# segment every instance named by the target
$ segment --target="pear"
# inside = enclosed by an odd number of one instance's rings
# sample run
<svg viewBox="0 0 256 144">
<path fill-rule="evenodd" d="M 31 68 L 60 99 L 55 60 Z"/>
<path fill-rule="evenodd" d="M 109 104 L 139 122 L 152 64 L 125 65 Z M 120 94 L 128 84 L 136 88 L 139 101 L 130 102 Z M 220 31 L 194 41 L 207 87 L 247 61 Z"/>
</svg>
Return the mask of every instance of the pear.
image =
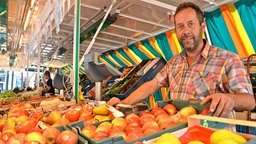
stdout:
<svg viewBox="0 0 256 144">
<path fill-rule="evenodd" d="M 227 140 L 231 140 L 237 143 L 242 144 L 243 144 L 247 142 L 245 138 L 231 131 L 223 129 L 219 130 L 218 130 L 213 133 L 210 137 L 210 140 L 211 144 L 219 144 L 220 141 Z"/>
<path fill-rule="evenodd" d="M 61 112 L 57 111 L 52 111 L 49 116 L 45 117 L 43 117 L 43 121 L 46 123 L 51 124 L 51 125 L 57 122 L 61 117 Z"/>
<path fill-rule="evenodd" d="M 100 105 L 96 107 L 93 108 L 93 114 L 96 115 L 105 115 L 103 116 L 109 115 L 109 112 L 107 108 L 106 104 L 101 104 L 103 105 Z"/>
<path fill-rule="evenodd" d="M 110 120 L 110 116 L 96 115 L 95 114 L 94 119 L 95 119 L 99 121 L 99 122 L 103 121 Z"/>
</svg>

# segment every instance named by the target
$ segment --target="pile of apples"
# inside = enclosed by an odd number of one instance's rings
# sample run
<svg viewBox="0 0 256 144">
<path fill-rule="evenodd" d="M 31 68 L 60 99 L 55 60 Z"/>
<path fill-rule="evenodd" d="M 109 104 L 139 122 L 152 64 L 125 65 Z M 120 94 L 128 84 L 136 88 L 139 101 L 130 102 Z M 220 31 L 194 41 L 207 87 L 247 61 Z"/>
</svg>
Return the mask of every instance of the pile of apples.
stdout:
<svg viewBox="0 0 256 144">
<path fill-rule="evenodd" d="M 85 125 L 85 126 L 81 131 L 82 134 L 94 140 L 101 140 L 107 138 L 109 138 L 115 136 L 122 136 L 126 142 L 130 142 L 136 139 L 143 137 L 174 126 L 178 124 L 186 121 L 188 116 L 193 114 L 197 114 L 197 113 L 196 109 L 191 106 L 189 106 L 185 107 L 178 111 L 176 107 L 172 104 L 167 104 L 162 108 L 160 107 L 154 108 L 150 111 L 143 111 L 139 114 L 133 114 L 135 113 L 128 114 L 125 118 L 119 117 L 120 118 L 115 118 L 110 122 L 107 121 L 103 122 L 96 127 L 95 125 L 89 124 Z M 179 118 L 175 120 L 171 117 L 176 114 L 179 114 Z"/>
<path fill-rule="evenodd" d="M 1 134 L 0 139 L 0 144 L 52 144 L 61 144 L 65 143 L 76 144 L 78 143 L 78 135 L 73 132 L 69 130 L 60 131 L 56 128 L 50 128 L 52 127 L 48 128 L 44 131 L 43 130 L 35 129 L 26 133 L 20 133 L 10 130 L 6 130 Z"/>
<path fill-rule="evenodd" d="M 62 135 L 68 135 L 67 137 L 68 142 L 71 138 L 71 141 L 75 141 L 77 139 L 77 135 L 75 134 L 70 134 L 70 132 L 61 132 L 59 131 L 55 128 L 47 128 L 45 131 L 38 126 L 40 122 L 44 116 L 43 112 L 41 111 L 34 112 L 30 113 L 26 108 L 27 108 L 25 104 L 21 103 L 17 105 L 12 107 L 8 113 L 8 117 L 4 117 L 0 119 L 0 143 L 14 144 L 32 143 L 32 142 L 36 143 L 45 144 L 49 141 L 47 137 L 55 136 L 56 135 L 60 136 L 59 140 L 58 141 L 56 136 L 56 142 L 63 143 L 60 141 L 63 141 L 61 137 Z M 50 141 L 55 140 L 51 138 Z M 55 131 L 56 132 L 51 132 L 51 131 Z"/>
</svg>

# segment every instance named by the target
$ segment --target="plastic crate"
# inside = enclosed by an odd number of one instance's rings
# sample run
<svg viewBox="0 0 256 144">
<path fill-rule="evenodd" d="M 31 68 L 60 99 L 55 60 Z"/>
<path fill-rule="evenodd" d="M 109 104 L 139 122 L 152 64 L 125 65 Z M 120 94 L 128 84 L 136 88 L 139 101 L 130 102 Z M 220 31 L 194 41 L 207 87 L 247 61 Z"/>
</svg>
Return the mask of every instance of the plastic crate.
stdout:
<svg viewBox="0 0 256 144">
<path fill-rule="evenodd" d="M 77 133 L 78 138 L 78 144 L 88 144 L 88 141 L 82 137 L 78 134 L 76 130 L 75 133 Z M 62 132 L 66 130 L 70 130 L 73 128 L 70 128 L 62 126 L 57 126 L 59 127 L 55 127 L 61 132 Z"/>
<path fill-rule="evenodd" d="M 115 94 L 115 96 L 122 100 L 126 98 L 128 96 L 139 87 L 146 82 L 152 80 L 163 67 L 165 66 L 166 62 L 163 58 L 158 58 L 151 62 L 156 62 L 152 65 L 146 65 L 150 67 L 144 75 L 129 88 L 125 93 L 121 94 L 119 93 Z"/>
</svg>

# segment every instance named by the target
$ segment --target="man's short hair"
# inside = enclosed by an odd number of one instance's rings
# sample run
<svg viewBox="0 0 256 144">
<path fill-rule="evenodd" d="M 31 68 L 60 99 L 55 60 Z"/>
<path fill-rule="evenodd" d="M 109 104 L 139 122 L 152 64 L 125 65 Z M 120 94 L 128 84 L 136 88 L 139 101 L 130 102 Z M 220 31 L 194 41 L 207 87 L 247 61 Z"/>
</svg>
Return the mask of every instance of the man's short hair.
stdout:
<svg viewBox="0 0 256 144">
<path fill-rule="evenodd" d="M 174 17 L 175 18 L 177 14 L 178 13 L 183 10 L 189 8 L 191 8 L 195 10 L 197 17 L 200 23 L 200 24 L 204 22 L 204 14 L 202 10 L 201 10 L 199 6 L 192 2 L 186 2 L 181 4 L 177 7 Z M 174 21 L 175 23 L 175 20 Z"/>
</svg>

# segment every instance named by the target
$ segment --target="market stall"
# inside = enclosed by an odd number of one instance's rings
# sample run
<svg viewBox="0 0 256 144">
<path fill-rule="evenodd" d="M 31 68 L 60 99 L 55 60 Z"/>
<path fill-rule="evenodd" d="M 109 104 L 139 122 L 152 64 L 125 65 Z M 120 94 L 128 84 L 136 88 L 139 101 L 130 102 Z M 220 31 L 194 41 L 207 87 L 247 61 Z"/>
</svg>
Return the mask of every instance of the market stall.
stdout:
<svg viewBox="0 0 256 144">
<path fill-rule="evenodd" d="M 28 72 L 30 67 L 36 65 L 34 71 L 36 79 L 36 87 L 28 91 L 20 91 L 6 90 L 0 94 L 0 143 L 31 142 L 38 142 L 42 144 L 67 142 L 71 144 L 97 143 L 142 143 L 147 144 L 172 142 L 190 144 L 196 143 L 215 144 L 231 142 L 245 144 L 255 143 L 255 126 L 253 112 L 236 112 L 242 115 L 233 120 L 215 117 L 209 109 L 210 102 L 203 106 L 197 99 L 183 100 L 170 100 L 169 88 L 164 87 L 137 104 L 133 105 L 118 104 L 115 108 L 105 103 L 111 98 L 116 97 L 123 100 L 140 86 L 153 79 L 156 75 L 165 65 L 168 60 L 182 51 L 182 47 L 179 43 L 174 28 L 173 16 L 178 5 L 184 1 L 137 0 L 133 1 L 115 0 L 96 0 L 92 1 L 80 0 L 12 0 L 8 0 L 8 14 L 7 7 L 0 2 L 0 15 L 8 16 L 8 26 L 5 31 L 6 38 L 1 36 L 0 40 L 2 55 L 0 60 L 8 59 L 8 63 L 0 62 L 0 69 L 13 71 L 26 69 L 26 79 L 30 78 Z M 202 34 L 210 43 L 238 54 L 241 58 L 246 59 L 254 54 L 256 45 L 255 40 L 255 0 L 243 0 L 237 1 L 227 0 L 223 1 L 219 0 L 212 1 L 200 0 L 196 2 L 205 13 L 206 27 L 206 32 Z M 53 81 L 56 91 L 54 95 L 42 96 L 39 81 L 42 74 L 47 69 L 53 76 Z M 252 72 L 254 61 L 249 59 L 244 65 Z M 127 67 L 131 68 L 128 73 L 120 73 Z M 3 26 L 0 18 L 1 27 L 7 26 L 7 21 Z M 236 127 L 237 132 L 231 130 Z"/>
</svg>

